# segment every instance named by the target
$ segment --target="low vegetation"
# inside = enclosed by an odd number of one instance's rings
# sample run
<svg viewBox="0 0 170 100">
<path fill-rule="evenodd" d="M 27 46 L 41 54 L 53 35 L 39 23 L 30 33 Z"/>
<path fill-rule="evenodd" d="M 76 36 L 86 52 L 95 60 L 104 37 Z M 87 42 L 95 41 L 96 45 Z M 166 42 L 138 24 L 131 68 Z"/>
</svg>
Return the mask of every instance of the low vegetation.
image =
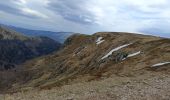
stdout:
<svg viewBox="0 0 170 100">
<path fill-rule="evenodd" d="M 170 98 L 170 89 L 169 85 L 170 79 L 170 64 L 168 63 L 158 67 L 151 67 L 154 65 L 163 62 L 170 62 L 170 39 L 161 38 L 157 37 L 141 35 L 137 34 L 125 33 L 114 32 L 110 33 L 105 32 L 101 32 L 93 35 L 88 35 L 76 34 L 70 37 L 66 40 L 64 45 L 62 49 L 52 54 L 28 61 L 18 67 L 15 72 L 9 70 L 8 73 L 13 74 L 12 82 L 8 77 L 6 83 L 10 80 L 9 84 L 6 84 L 9 88 L 4 89 L 1 84 L 1 89 L 3 93 L 13 93 L 11 94 L 6 94 L 2 96 L 7 100 L 47 100 L 82 100 L 80 99 L 89 100 L 155 100 L 159 100 L 166 99 Z M 99 41 L 98 37 L 102 37 Z M 100 41 L 104 40 L 102 43 Z"/>
</svg>

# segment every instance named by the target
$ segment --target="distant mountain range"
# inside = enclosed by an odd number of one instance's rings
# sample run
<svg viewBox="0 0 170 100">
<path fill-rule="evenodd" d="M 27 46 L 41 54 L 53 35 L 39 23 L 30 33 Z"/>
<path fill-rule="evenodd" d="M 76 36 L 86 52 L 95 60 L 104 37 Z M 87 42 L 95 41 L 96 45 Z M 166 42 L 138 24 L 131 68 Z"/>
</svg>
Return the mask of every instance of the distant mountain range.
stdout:
<svg viewBox="0 0 170 100">
<path fill-rule="evenodd" d="M 4 70 L 5 69 L 7 70 L 13 67 L 15 67 L 16 64 L 19 64 L 24 62 L 29 59 L 51 53 L 52 52 L 59 49 L 61 47 L 61 43 L 59 43 L 56 41 L 47 37 L 40 36 L 38 37 L 30 37 L 19 33 L 15 31 L 10 29 L 10 28 L 4 26 L 0 26 L 0 70 Z"/>
<path fill-rule="evenodd" d="M 45 36 L 50 38 L 61 43 L 63 43 L 65 40 L 67 38 L 71 35 L 75 33 L 71 32 L 54 32 L 50 31 L 36 30 L 27 29 L 13 26 L 7 26 L 10 28 L 16 31 L 24 34 L 28 36 Z"/>
</svg>

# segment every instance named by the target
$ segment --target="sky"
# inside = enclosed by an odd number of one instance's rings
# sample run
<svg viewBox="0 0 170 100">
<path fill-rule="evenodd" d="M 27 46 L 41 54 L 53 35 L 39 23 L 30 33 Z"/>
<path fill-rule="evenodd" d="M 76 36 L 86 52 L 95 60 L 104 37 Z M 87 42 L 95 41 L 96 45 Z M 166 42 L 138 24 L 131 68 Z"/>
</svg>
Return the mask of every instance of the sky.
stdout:
<svg viewBox="0 0 170 100">
<path fill-rule="evenodd" d="M 81 33 L 90 34 L 101 31 L 137 32 L 143 34 L 149 34 L 166 37 L 170 37 L 170 0 L 0 0 L 0 23 L 10 25 L 27 28 L 40 30 L 59 31 L 76 32 Z"/>
</svg>

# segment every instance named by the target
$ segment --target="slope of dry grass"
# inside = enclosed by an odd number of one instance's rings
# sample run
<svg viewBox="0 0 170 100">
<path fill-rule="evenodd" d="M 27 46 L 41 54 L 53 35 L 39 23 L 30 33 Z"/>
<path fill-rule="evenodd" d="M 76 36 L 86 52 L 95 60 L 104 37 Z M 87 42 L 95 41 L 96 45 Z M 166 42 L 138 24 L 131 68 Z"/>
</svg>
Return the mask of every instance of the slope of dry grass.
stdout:
<svg viewBox="0 0 170 100">
<path fill-rule="evenodd" d="M 78 100 L 82 99 L 87 100 L 153 100 L 161 100 L 163 99 L 168 100 L 170 92 L 169 81 L 170 83 L 170 69 L 169 64 L 165 65 L 155 68 L 151 68 L 152 65 L 163 62 L 170 61 L 170 39 L 167 39 L 156 37 L 139 35 L 127 33 L 97 33 L 93 35 L 84 35 L 78 34 L 68 38 L 63 49 L 50 55 L 29 61 L 16 70 L 16 81 L 12 84 L 12 88 L 7 91 L 14 92 L 14 94 L 10 95 L 5 95 L 7 100 L 46 100 Z M 137 55 L 117 62 L 114 60 L 116 54 L 120 52 L 125 52 L 131 54 L 140 51 L 141 53 Z M 113 52 L 111 56 L 113 59 L 107 58 L 102 61 L 101 62 L 101 58 L 106 55 L 110 51 L 118 47 L 130 43 L 132 44 L 115 52 Z M 97 38 L 102 36 L 105 41 L 97 46 L 96 42 Z M 22 91 L 24 92 L 17 92 Z"/>
<path fill-rule="evenodd" d="M 122 77 L 114 76 L 114 75 L 109 78 L 104 78 L 100 81 L 82 82 L 77 83 L 63 86 L 63 87 L 58 88 L 54 88 L 50 90 L 31 90 L 26 92 L 22 92 L 13 94 L 3 95 L 0 96 L 1 100 L 169 100 L 170 96 L 170 76 L 159 72 L 154 73 L 146 72 L 148 73 L 143 76 L 131 77 Z M 1 98 L 6 98 L 4 99 Z"/>
</svg>

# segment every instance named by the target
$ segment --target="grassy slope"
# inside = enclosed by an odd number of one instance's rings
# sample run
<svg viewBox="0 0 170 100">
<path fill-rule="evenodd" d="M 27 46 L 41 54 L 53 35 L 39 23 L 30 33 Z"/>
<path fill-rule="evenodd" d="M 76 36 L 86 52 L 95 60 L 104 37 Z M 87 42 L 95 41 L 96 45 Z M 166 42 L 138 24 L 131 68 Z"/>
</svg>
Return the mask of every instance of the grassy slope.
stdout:
<svg viewBox="0 0 170 100">
<path fill-rule="evenodd" d="M 82 82 L 78 79 L 76 83 L 68 85 L 66 85 L 60 88 L 55 88 L 48 90 L 32 90 L 24 92 L 21 92 L 13 94 L 0 95 L 1 99 L 3 100 L 2 98 L 6 98 L 4 100 L 169 100 L 170 96 L 169 92 L 170 88 L 169 84 L 170 82 L 170 76 L 165 74 L 152 72 L 152 74 L 151 75 L 149 71 L 148 74 L 142 75 L 144 76 L 130 77 L 121 77 L 112 75 L 110 78 L 104 78 L 101 80 L 97 80 L 89 82 Z"/>
<path fill-rule="evenodd" d="M 161 98 L 165 97 L 166 98 L 170 96 L 166 93 L 170 92 L 165 88 L 169 89 L 170 88 L 167 84 L 169 83 L 170 73 L 169 65 L 162 66 L 162 67 L 157 69 L 149 68 L 154 64 L 166 61 L 170 61 L 170 40 L 156 37 L 139 35 L 134 34 L 116 33 L 112 34 L 108 33 L 98 33 L 91 36 L 83 35 L 75 35 L 71 37 L 67 40 L 64 48 L 58 52 L 51 55 L 30 61 L 23 65 L 21 70 L 20 68 L 17 73 L 21 77 L 17 80 L 21 80 L 14 85 L 13 86 L 13 90 L 17 90 L 20 87 L 23 91 L 36 88 L 43 89 L 49 89 L 53 88 L 57 86 L 64 86 L 60 89 L 64 92 L 59 95 L 57 94 L 59 93 L 58 89 L 46 90 L 41 91 L 39 96 L 34 98 L 33 100 L 38 100 L 38 98 L 51 98 L 51 100 L 58 98 L 63 98 L 70 97 L 71 94 L 75 95 L 74 97 L 79 99 L 85 98 L 89 99 L 85 92 L 91 92 L 82 87 L 89 87 L 96 90 L 95 86 L 99 89 L 94 91 L 95 93 L 90 94 L 90 98 L 98 100 L 97 98 L 103 98 L 99 95 L 109 99 L 109 95 L 119 99 L 120 97 L 123 98 L 124 96 L 128 98 L 134 99 L 135 96 L 142 99 L 142 95 L 149 95 L 145 98 L 152 98 L 161 91 Z M 127 43 L 133 43 L 133 44 L 119 51 L 124 51 L 129 53 L 133 53 L 139 51 L 143 52 L 141 54 L 127 59 L 123 61 L 118 62 L 110 61 L 100 64 L 100 59 L 112 49 L 116 47 L 120 46 Z M 106 41 L 101 44 L 97 46 L 95 42 L 98 36 L 102 36 Z M 34 95 L 29 92 L 23 94 L 25 98 L 29 98 L 29 97 Z M 80 90 L 80 94 L 70 93 L 70 91 L 77 91 L 75 87 Z M 79 53 L 75 54 L 76 50 L 83 46 L 86 47 L 79 51 Z M 22 96 L 22 92 L 11 96 L 12 99 L 17 95 Z M 125 80 L 130 80 L 130 83 L 124 84 Z M 148 93 L 148 88 L 152 92 Z M 39 93 L 38 91 L 35 95 L 36 97 Z M 118 81 L 119 84 L 113 84 Z M 76 84 L 74 84 L 78 82 L 82 85 Z M 140 91 L 145 94 L 139 94 Z M 66 87 L 66 91 L 62 89 Z M 89 81 L 91 83 L 85 83 Z M 92 83 L 94 85 L 88 85 Z M 101 80 L 104 78 L 103 82 Z M 121 89 L 126 89 L 124 91 Z M 134 94 L 134 96 L 130 96 Z M 121 92 L 118 91 L 122 90 Z M 161 86 L 158 85 L 161 84 Z"/>
</svg>

